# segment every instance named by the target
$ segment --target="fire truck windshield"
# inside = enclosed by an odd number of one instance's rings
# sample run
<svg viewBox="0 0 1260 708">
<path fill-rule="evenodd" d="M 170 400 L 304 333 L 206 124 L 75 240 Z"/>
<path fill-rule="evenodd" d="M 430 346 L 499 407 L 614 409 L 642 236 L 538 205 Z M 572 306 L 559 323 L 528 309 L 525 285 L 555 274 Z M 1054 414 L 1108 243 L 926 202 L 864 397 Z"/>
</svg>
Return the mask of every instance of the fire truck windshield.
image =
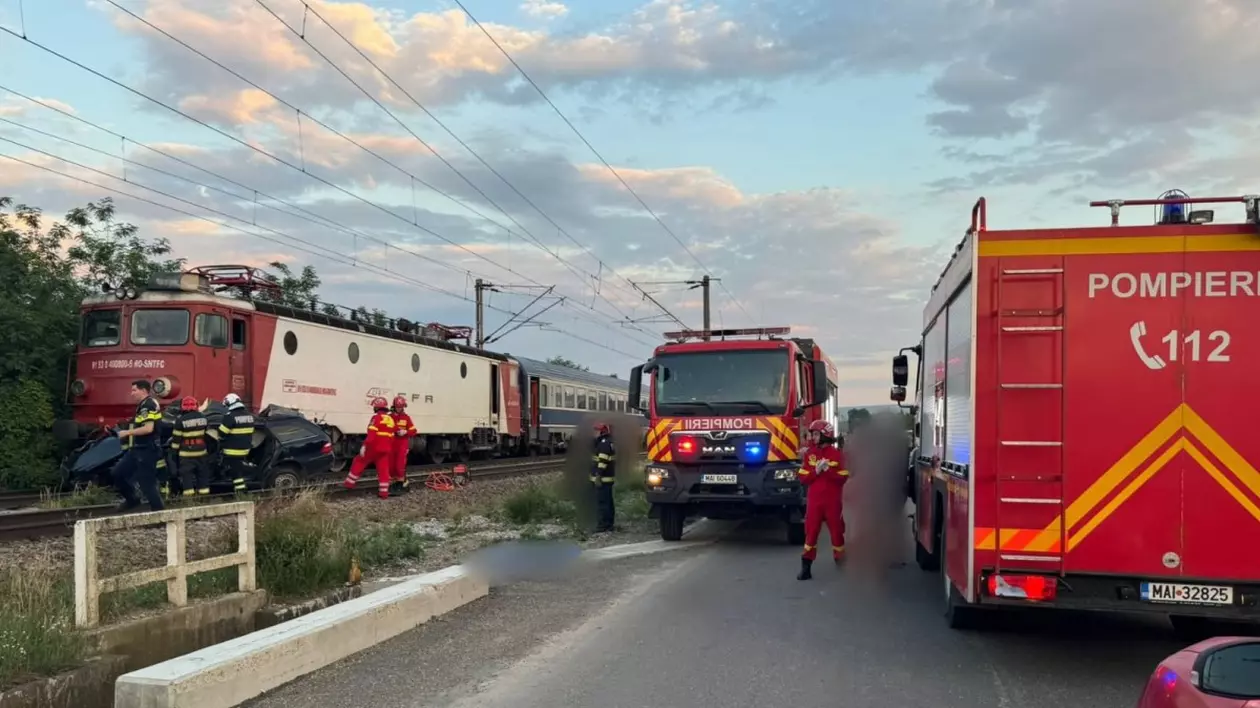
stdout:
<svg viewBox="0 0 1260 708">
<path fill-rule="evenodd" d="M 692 352 L 660 355 L 656 357 L 657 368 L 654 375 L 655 412 L 660 415 L 690 415 L 700 413 L 719 415 L 732 415 L 752 413 L 781 414 L 787 409 L 789 361 L 788 354 L 782 349 L 769 350 L 737 350 Z"/>
</svg>

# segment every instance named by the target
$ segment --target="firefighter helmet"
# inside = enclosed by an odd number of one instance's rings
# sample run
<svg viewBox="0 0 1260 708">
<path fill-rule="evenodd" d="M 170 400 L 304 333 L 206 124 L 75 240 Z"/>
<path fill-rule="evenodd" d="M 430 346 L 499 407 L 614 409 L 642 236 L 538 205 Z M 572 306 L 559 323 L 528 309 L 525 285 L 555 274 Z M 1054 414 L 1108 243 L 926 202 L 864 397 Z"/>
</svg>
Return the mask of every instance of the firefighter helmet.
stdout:
<svg viewBox="0 0 1260 708">
<path fill-rule="evenodd" d="M 371 405 L 374 410 L 383 410 L 388 409 L 388 404 L 385 398 L 379 396 L 372 399 Z"/>
<path fill-rule="evenodd" d="M 199 405 L 197 399 L 192 396 L 184 396 L 181 401 L 180 407 L 182 411 L 194 411 L 198 409 Z"/>
<path fill-rule="evenodd" d="M 222 401 L 225 406 L 230 409 L 244 405 L 238 395 L 234 393 L 228 393 L 223 399 Z"/>
<path fill-rule="evenodd" d="M 606 435 L 610 434 L 610 427 L 607 423 L 601 422 L 597 422 L 593 424 L 593 430 L 596 435 Z"/>
<path fill-rule="evenodd" d="M 406 398 L 401 395 L 397 395 L 393 400 L 392 407 L 396 409 L 404 409 L 407 404 Z"/>
<path fill-rule="evenodd" d="M 834 426 L 830 421 L 824 420 L 818 420 L 811 423 L 808 429 L 810 433 L 818 433 L 822 438 L 836 440 L 836 431 Z"/>
</svg>

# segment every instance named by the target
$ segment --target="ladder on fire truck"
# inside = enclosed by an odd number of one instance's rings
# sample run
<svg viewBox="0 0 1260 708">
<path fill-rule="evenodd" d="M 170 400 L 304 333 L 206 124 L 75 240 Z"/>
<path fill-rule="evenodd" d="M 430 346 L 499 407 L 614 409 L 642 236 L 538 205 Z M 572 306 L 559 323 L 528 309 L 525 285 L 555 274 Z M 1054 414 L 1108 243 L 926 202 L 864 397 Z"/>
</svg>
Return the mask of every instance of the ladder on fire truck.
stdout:
<svg viewBox="0 0 1260 708">
<path fill-rule="evenodd" d="M 1049 519 L 1062 518 L 1063 509 L 1065 457 L 1064 453 L 1065 415 L 1066 349 L 1064 269 L 1061 257 L 1053 267 L 1008 267 L 1009 259 L 998 259 L 994 306 L 997 327 L 996 380 L 997 452 L 995 462 L 995 569 L 1000 573 L 1004 565 L 1017 564 L 1023 569 L 1063 572 L 1066 537 L 1065 524 L 1061 524 L 1058 546 L 1045 551 L 1006 548 L 1022 526 L 1017 523 L 1004 527 L 1013 519 L 1037 519 L 1035 531 L 1046 527 Z M 1039 347 L 1046 338 L 1058 344 L 1047 351 Z M 1012 421 L 1023 423 L 1018 431 L 1010 431 Z M 1031 426 L 1029 416 L 1037 416 L 1042 422 Z M 1048 292 L 1051 296 L 1048 303 L 1043 296 Z"/>
</svg>

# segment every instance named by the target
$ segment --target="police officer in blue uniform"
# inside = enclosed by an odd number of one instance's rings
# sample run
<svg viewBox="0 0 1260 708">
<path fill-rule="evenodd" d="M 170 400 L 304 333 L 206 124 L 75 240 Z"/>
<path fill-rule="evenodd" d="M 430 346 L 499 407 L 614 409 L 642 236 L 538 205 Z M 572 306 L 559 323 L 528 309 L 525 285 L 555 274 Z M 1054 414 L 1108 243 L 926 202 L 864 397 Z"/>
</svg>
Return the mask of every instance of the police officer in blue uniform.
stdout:
<svg viewBox="0 0 1260 708">
<path fill-rule="evenodd" d="M 130 396 L 137 401 L 137 406 L 132 420 L 126 429 L 119 430 L 118 435 L 125 451 L 123 456 L 114 467 L 111 475 L 115 485 L 125 500 L 122 511 L 131 511 L 141 505 L 134 487 L 137 483 L 153 511 L 161 511 L 164 507 L 157 479 L 157 462 L 162 453 L 159 443 L 158 426 L 162 419 L 162 412 L 158 403 L 151 393 L 151 384 L 146 380 L 141 379 L 131 382 Z"/>
</svg>

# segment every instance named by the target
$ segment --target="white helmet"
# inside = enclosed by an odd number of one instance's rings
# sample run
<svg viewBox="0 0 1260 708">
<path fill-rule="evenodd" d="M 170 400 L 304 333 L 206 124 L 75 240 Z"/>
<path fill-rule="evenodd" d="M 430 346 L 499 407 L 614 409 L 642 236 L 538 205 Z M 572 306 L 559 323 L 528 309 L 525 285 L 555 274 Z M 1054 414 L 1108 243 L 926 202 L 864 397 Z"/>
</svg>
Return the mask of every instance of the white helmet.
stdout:
<svg viewBox="0 0 1260 708">
<path fill-rule="evenodd" d="M 223 399 L 223 404 L 230 409 L 243 406 L 243 404 L 239 396 L 234 393 L 228 393 Z"/>
</svg>

